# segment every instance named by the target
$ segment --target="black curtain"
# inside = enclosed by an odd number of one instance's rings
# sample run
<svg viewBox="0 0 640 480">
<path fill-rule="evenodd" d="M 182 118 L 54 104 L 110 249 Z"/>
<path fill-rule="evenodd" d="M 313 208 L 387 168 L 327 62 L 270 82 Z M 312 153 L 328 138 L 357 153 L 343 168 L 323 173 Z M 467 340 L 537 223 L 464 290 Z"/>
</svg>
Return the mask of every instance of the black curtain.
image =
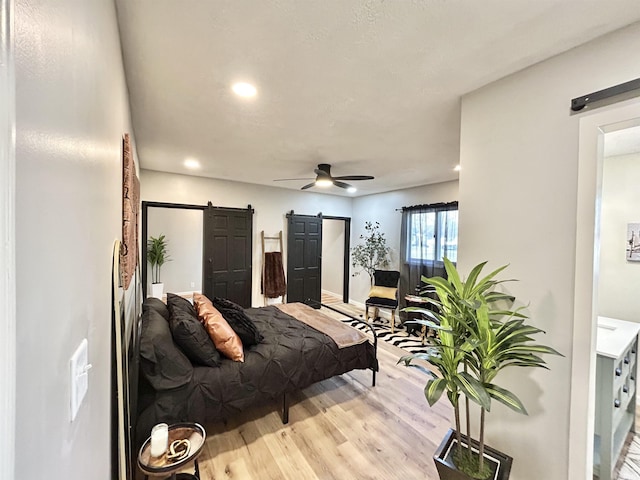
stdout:
<svg viewBox="0 0 640 480">
<path fill-rule="evenodd" d="M 446 257 L 456 263 L 457 257 L 457 235 L 458 225 L 457 218 L 458 202 L 418 205 L 402 208 L 402 217 L 400 259 L 400 269 L 399 296 L 401 309 L 406 307 L 405 294 L 415 294 L 424 287 L 421 281 L 421 276 L 432 277 L 438 276 L 446 278 L 446 274 L 442 258 Z M 401 319 L 406 320 L 406 314 L 401 311 Z"/>
</svg>

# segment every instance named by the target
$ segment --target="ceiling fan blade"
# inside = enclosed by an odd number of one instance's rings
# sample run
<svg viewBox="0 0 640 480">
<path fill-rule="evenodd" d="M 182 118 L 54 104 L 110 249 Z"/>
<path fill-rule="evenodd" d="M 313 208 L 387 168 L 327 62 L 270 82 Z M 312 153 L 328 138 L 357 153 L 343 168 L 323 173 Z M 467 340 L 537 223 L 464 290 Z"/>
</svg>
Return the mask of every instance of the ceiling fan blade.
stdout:
<svg viewBox="0 0 640 480">
<path fill-rule="evenodd" d="M 307 177 L 303 178 L 291 178 L 277 179 L 272 180 L 274 181 L 290 181 L 309 180 L 313 180 L 313 178 L 311 177 Z"/>
<path fill-rule="evenodd" d="M 352 186 L 346 183 L 334 179 L 334 182 L 333 182 L 335 186 L 345 189 L 353 188 Z"/>
<path fill-rule="evenodd" d="M 333 177 L 334 179 L 339 180 L 359 181 L 364 180 L 373 180 L 374 178 L 373 176 L 363 175 L 346 175 L 348 176 L 343 176 Z"/>
<path fill-rule="evenodd" d="M 310 188 L 314 186 L 315 186 L 315 181 L 311 183 L 303 186 L 302 188 L 301 186 L 301 190 L 305 190 Z"/>
</svg>

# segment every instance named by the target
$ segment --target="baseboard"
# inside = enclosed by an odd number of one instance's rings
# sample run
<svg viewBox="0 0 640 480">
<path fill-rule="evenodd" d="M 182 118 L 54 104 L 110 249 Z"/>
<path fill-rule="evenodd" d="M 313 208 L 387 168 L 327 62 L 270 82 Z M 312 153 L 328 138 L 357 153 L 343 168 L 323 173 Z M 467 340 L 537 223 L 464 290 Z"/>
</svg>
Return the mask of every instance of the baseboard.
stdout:
<svg viewBox="0 0 640 480">
<path fill-rule="evenodd" d="M 325 289 L 321 289 L 321 293 L 324 294 L 335 296 L 342 298 L 342 293 L 338 293 L 330 291 Z"/>
</svg>

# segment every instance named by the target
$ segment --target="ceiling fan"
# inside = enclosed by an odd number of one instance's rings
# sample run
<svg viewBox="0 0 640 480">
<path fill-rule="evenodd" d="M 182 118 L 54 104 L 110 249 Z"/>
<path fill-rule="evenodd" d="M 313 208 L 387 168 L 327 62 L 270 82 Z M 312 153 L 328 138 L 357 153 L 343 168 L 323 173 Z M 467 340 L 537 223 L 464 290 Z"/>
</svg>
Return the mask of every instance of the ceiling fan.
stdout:
<svg viewBox="0 0 640 480">
<path fill-rule="evenodd" d="M 324 187 L 328 187 L 332 185 L 342 188 L 355 191 L 355 187 L 342 181 L 343 180 L 353 181 L 370 180 L 374 179 L 374 176 L 364 175 L 354 175 L 338 176 L 336 177 L 332 176 L 330 170 L 332 165 L 328 164 L 318 164 L 317 168 L 314 171 L 316 175 L 315 181 L 313 178 L 299 178 L 277 179 L 273 181 L 314 180 L 313 182 L 303 186 L 300 190 L 305 190 L 315 186 Z"/>
</svg>

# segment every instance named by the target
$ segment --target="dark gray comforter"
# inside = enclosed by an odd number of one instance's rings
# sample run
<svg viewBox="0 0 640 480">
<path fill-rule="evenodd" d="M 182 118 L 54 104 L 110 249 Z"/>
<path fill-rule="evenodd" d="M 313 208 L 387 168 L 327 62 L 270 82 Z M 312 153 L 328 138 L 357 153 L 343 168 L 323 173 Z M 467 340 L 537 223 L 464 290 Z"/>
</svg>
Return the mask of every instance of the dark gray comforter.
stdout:
<svg viewBox="0 0 640 480">
<path fill-rule="evenodd" d="M 138 436 L 143 438 L 154 423 L 162 422 L 171 423 L 185 421 L 204 423 L 224 420 L 251 406 L 265 403 L 281 397 L 283 393 L 296 391 L 319 381 L 356 369 L 378 369 L 373 346 L 368 342 L 340 349 L 330 337 L 284 313 L 274 306 L 264 307 L 245 310 L 265 339 L 259 344 L 245 349 L 245 363 L 224 359 L 219 367 L 194 367 L 191 381 L 182 387 L 173 390 L 151 392 L 149 398 L 152 402 L 140 415 L 138 423 Z"/>
</svg>

